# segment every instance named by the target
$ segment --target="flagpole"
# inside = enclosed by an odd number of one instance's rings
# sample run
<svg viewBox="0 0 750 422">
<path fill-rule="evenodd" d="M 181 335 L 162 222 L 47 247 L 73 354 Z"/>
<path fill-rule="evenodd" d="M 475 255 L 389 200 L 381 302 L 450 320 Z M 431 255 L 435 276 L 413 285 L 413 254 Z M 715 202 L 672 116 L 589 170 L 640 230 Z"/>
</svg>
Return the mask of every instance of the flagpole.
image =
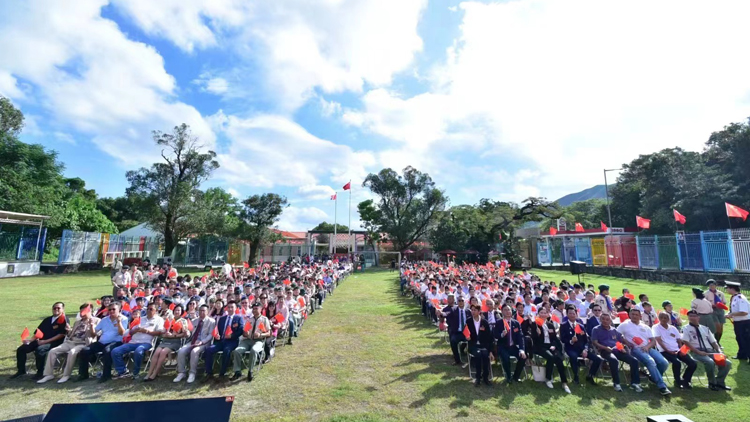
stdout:
<svg viewBox="0 0 750 422">
<path fill-rule="evenodd" d="M 351 202 L 352 194 L 351 183 L 351 179 L 349 182 L 349 217 L 348 230 L 349 228 L 348 235 L 348 250 L 347 252 L 349 256 L 351 253 Z"/>
<path fill-rule="evenodd" d="M 335 218 L 334 223 L 334 237 L 330 243 L 332 244 L 333 250 L 333 256 L 335 256 L 336 250 L 337 228 L 337 192 L 335 192 L 334 197 Z"/>
</svg>

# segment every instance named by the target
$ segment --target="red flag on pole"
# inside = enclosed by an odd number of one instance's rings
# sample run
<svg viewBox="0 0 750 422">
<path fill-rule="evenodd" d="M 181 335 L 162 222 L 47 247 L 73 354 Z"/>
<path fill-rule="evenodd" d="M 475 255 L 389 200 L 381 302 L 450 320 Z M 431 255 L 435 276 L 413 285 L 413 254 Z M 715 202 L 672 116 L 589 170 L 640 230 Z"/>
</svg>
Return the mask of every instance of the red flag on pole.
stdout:
<svg viewBox="0 0 750 422">
<path fill-rule="evenodd" d="M 574 330 L 577 335 L 582 335 L 584 334 L 584 330 L 581 328 L 580 324 L 576 324 Z"/>
<path fill-rule="evenodd" d="M 680 213 L 675 209 L 674 208 L 673 212 L 675 220 L 676 221 L 683 225 L 686 224 L 686 217 Z"/>
<path fill-rule="evenodd" d="M 549 231 L 550 235 L 555 236 L 557 234 L 558 230 L 556 228 L 552 227 L 550 227 Z"/>
<path fill-rule="evenodd" d="M 651 220 L 638 216 L 636 216 L 637 227 L 645 229 L 649 229 L 650 227 L 650 222 Z"/>
<path fill-rule="evenodd" d="M 335 195 L 331 195 L 330 199 L 332 200 L 336 200 L 337 198 L 337 194 L 333 194 Z"/>
<path fill-rule="evenodd" d="M 576 222 L 575 225 L 575 231 L 578 232 L 584 232 L 584 229 L 581 223 Z"/>
<path fill-rule="evenodd" d="M 350 190 L 351 188 L 351 182 L 349 182 L 343 186 L 343 190 Z"/>
<path fill-rule="evenodd" d="M 726 212 L 728 217 L 742 218 L 744 222 L 750 214 L 750 212 L 739 207 L 725 202 Z"/>
<path fill-rule="evenodd" d="M 601 227 L 602 230 L 606 231 L 608 230 L 608 226 L 604 223 L 600 221 Z"/>
<path fill-rule="evenodd" d="M 24 341 L 30 336 L 30 333 L 27 327 L 26 327 L 21 334 L 21 340 Z"/>
<path fill-rule="evenodd" d="M 37 328 L 34 334 L 34 337 L 37 339 L 43 339 L 44 335 L 42 332 L 42 331 Z"/>
</svg>

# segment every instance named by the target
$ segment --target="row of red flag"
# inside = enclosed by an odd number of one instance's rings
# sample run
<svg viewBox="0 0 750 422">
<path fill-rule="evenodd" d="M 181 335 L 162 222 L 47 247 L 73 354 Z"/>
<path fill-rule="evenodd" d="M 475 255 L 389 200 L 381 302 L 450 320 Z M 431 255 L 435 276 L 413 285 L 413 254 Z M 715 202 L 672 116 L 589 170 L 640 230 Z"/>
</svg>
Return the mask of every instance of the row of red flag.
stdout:
<svg viewBox="0 0 750 422">
<path fill-rule="evenodd" d="M 742 218 L 745 222 L 750 214 L 750 212 L 739 207 L 725 202 L 727 216 L 733 218 Z M 651 220 L 636 215 L 636 223 L 638 228 L 649 229 L 650 227 Z M 673 211 L 675 221 L 681 224 L 686 224 L 686 217 L 677 210 L 675 208 Z M 585 231 L 581 223 L 575 222 L 575 232 L 583 232 Z M 559 232 L 555 227 L 550 227 L 549 234 L 554 236 Z M 600 222 L 602 230 L 607 231 L 608 227 L 604 222 Z"/>
</svg>

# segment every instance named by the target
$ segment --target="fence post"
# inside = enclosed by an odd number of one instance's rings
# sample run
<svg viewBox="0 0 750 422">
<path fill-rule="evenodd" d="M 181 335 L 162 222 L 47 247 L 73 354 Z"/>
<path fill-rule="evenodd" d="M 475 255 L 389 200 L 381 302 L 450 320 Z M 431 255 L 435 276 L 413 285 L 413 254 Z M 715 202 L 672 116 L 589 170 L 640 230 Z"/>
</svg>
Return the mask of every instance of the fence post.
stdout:
<svg viewBox="0 0 750 422">
<path fill-rule="evenodd" d="M 657 269 L 661 270 L 662 269 L 660 260 L 659 249 L 659 236 L 655 234 L 654 239 L 655 255 L 656 259 Z"/>
<path fill-rule="evenodd" d="M 730 266 L 731 272 L 735 272 L 737 271 L 735 255 L 731 229 L 727 229 L 727 233 L 728 251 Z"/>
<path fill-rule="evenodd" d="M 704 272 L 707 272 L 709 267 L 710 255 L 709 257 L 707 245 L 704 238 L 704 232 L 700 231 L 701 244 L 701 248 L 703 257 L 703 268 Z"/>
<path fill-rule="evenodd" d="M 636 235 L 635 238 L 636 250 L 636 254 L 638 261 L 638 268 L 641 269 L 642 269 L 640 252 L 640 240 L 638 235 Z M 624 260 L 623 262 L 623 267 L 624 265 Z"/>
<path fill-rule="evenodd" d="M 684 271 L 683 265 L 682 263 L 681 250 L 679 240 L 679 236 L 676 232 L 675 234 L 676 246 L 677 250 L 678 262 L 678 266 L 680 271 Z"/>
</svg>

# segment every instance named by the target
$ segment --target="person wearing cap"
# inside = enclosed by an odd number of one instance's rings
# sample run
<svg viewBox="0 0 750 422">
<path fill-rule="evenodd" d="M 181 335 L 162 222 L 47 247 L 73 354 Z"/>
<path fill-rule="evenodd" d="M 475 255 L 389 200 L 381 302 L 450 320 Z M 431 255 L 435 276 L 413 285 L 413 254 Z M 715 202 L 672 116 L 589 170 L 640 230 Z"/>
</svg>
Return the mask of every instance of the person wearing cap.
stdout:
<svg viewBox="0 0 750 422">
<path fill-rule="evenodd" d="M 683 328 L 682 341 L 689 347 L 692 358 L 704 365 L 705 370 L 709 383 L 709 388 L 714 391 L 726 390 L 730 391 L 732 387 L 726 386 L 725 381 L 726 377 L 731 369 L 731 361 L 726 358 L 721 366 L 715 362 L 717 354 L 723 354 L 723 352 L 709 328 L 701 324 L 701 316 L 696 310 L 692 309 L 688 313 L 689 324 Z"/>
<path fill-rule="evenodd" d="M 652 306 L 650 302 L 646 301 L 641 303 L 642 310 L 640 311 L 641 315 L 641 319 L 645 324 L 649 326 L 649 328 L 653 327 L 654 325 L 658 325 L 658 317 Z"/>
<path fill-rule="evenodd" d="M 740 291 L 741 287 L 740 283 L 736 282 L 726 281 L 725 284 L 727 292 L 731 294 L 729 315 L 728 313 L 726 317 L 732 320 L 734 327 L 735 336 L 738 346 L 738 351 L 734 359 L 747 360 L 750 364 L 750 304 L 745 296 Z"/>
<path fill-rule="evenodd" d="M 115 298 L 118 297 L 118 290 L 126 288 L 130 285 L 131 279 L 131 275 L 129 271 L 129 266 L 125 265 L 111 278 L 113 289 L 113 295 Z"/>
<path fill-rule="evenodd" d="M 682 321 L 680 317 L 673 309 L 673 305 L 670 300 L 666 300 L 662 302 L 662 307 L 669 316 L 670 320 L 669 324 L 675 326 L 679 331 L 682 325 Z"/>
<path fill-rule="evenodd" d="M 261 310 L 262 306 L 261 302 L 257 301 L 252 304 L 252 313 L 244 317 L 243 328 L 243 332 L 238 345 L 232 352 L 233 368 L 234 374 L 231 380 L 239 380 L 241 377 L 242 359 L 246 351 L 251 351 L 247 377 L 248 381 L 252 381 L 253 377 L 253 370 L 263 349 L 266 341 L 271 335 L 271 324 L 268 318 L 261 314 Z"/>
<path fill-rule="evenodd" d="M 691 383 L 692 376 L 697 367 L 697 363 L 687 354 L 681 353 L 680 350 L 682 343 L 680 331 L 675 326 L 671 324 L 671 315 L 667 312 L 663 311 L 658 315 L 659 324 L 652 326 L 652 332 L 657 344 L 657 348 L 663 357 L 672 364 L 674 383 L 675 388 L 688 389 L 692 388 Z M 687 366 L 684 375 L 681 374 L 682 362 Z"/>
<path fill-rule="evenodd" d="M 599 295 L 596 296 L 594 302 L 600 306 L 603 314 L 609 315 L 615 312 L 614 306 L 611 299 L 608 295 L 609 295 L 609 285 L 603 284 L 599 286 Z"/>
<path fill-rule="evenodd" d="M 704 291 L 705 298 L 712 304 L 713 312 L 716 322 L 716 326 L 715 337 L 718 343 L 720 342 L 723 334 L 723 328 L 726 321 L 725 311 L 717 305 L 727 303 L 723 292 L 717 290 L 717 282 L 713 279 L 709 279 L 706 283 L 708 289 Z"/>
<path fill-rule="evenodd" d="M 698 313 L 700 320 L 700 324 L 705 326 L 710 330 L 712 334 L 716 333 L 717 321 L 713 311 L 713 304 L 706 299 L 703 293 L 703 290 L 699 288 L 692 288 L 692 291 L 695 297 L 691 303 L 691 309 Z"/>
</svg>

